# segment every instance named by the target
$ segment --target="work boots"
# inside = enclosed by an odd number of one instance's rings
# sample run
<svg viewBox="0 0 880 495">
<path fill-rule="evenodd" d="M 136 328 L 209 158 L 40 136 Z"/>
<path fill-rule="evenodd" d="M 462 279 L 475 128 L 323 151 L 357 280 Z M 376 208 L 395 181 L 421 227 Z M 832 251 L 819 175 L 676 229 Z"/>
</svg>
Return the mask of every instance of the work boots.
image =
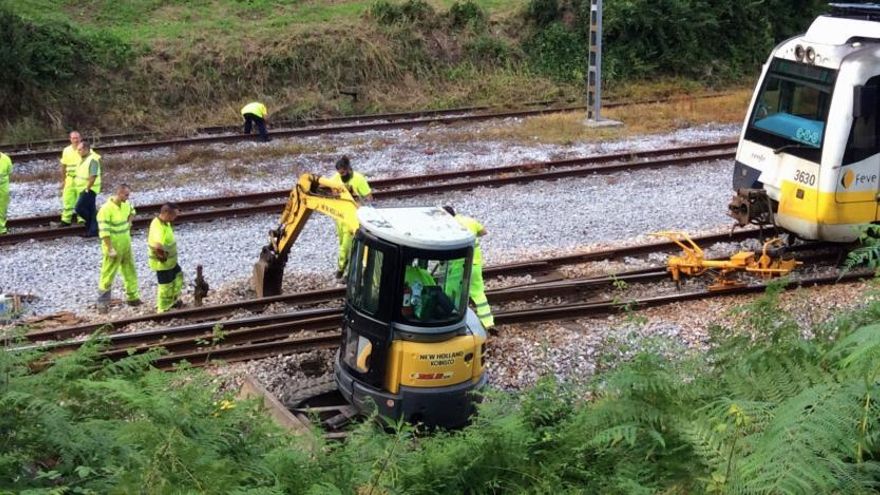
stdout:
<svg viewBox="0 0 880 495">
<path fill-rule="evenodd" d="M 106 314 L 109 310 L 111 299 L 111 292 L 112 291 L 108 290 L 103 292 L 99 292 L 99 295 L 97 299 L 97 312 L 100 314 Z"/>
</svg>

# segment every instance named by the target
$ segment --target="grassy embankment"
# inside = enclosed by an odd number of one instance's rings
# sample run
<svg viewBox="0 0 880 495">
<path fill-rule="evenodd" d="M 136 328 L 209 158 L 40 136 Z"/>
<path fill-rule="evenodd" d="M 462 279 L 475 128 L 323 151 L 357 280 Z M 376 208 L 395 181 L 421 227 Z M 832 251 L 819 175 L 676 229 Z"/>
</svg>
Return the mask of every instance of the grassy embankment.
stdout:
<svg viewBox="0 0 880 495">
<path fill-rule="evenodd" d="M 14 142 L 57 134 L 70 127 L 109 131 L 141 128 L 179 130 L 197 126 L 237 122 L 239 105 L 255 97 L 267 102 L 278 118 L 460 106 L 474 104 L 515 105 L 525 101 L 581 98 L 583 73 L 581 4 L 570 0 L 482 0 L 470 2 L 448 0 L 392 2 L 344 1 L 223 0 L 114 2 L 108 1 L 43 0 L 0 2 L 0 15 L 8 27 L 4 34 L 13 50 L 0 54 L 13 77 L 2 83 L 0 141 Z M 716 62 L 695 72 L 684 65 L 656 71 L 654 65 L 632 61 L 633 53 L 620 51 L 636 44 L 632 37 L 639 33 L 660 36 L 667 27 L 651 27 L 652 18 L 634 21 L 626 6 L 609 5 L 608 19 L 609 55 L 608 98 L 685 93 L 711 85 L 738 83 L 735 69 L 715 70 Z M 357 89 L 357 102 L 339 91 Z M 657 18 L 657 22 L 679 25 L 671 19 Z"/>
</svg>

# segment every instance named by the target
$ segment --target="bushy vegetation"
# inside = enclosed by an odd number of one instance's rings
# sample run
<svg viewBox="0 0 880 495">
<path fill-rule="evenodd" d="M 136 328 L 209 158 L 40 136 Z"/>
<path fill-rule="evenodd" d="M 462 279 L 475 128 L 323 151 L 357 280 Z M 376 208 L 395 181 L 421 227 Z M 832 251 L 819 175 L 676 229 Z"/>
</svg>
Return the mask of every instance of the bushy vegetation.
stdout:
<svg viewBox="0 0 880 495">
<path fill-rule="evenodd" d="M 325 113 L 346 113 L 479 104 L 505 104 L 516 101 L 583 97 L 589 0 L 354 0 L 343 2 L 304 2 L 216 0 L 135 2 L 47 0 L 20 2 L 0 0 L 0 19 L 6 27 L 0 37 L 0 61 L 6 68 L 0 86 L 0 109 L 7 138 L 43 129 L 47 135 L 72 127 L 108 129 L 133 128 L 169 128 L 235 122 L 240 104 L 256 97 L 267 102 L 277 118 L 303 117 Z M 609 96 L 625 81 L 687 78 L 709 86 L 741 80 L 742 73 L 751 74 L 775 42 L 805 28 L 822 6 L 822 1 L 769 0 L 762 2 L 715 2 L 707 0 L 606 0 L 604 71 Z M 354 90 L 359 94 L 356 103 L 344 94 Z"/>
<path fill-rule="evenodd" d="M 3 114 L 10 115 L 23 114 L 33 116 L 33 112 L 41 110 L 62 112 L 74 109 L 74 105 L 60 103 L 63 98 L 71 93 L 71 88 L 106 76 L 107 71 L 118 69 L 133 60 L 133 51 L 129 45 L 106 33 L 85 33 L 66 23 L 37 23 L 23 18 L 14 12 L 10 4 L 0 1 L 0 59 L 3 75 L 0 79 L 0 108 Z"/>
<path fill-rule="evenodd" d="M 670 493 L 872 493 L 880 482 L 880 429 L 880 303 L 876 301 L 805 332 L 777 306 L 781 285 L 777 284 L 760 300 L 739 310 L 738 326 L 713 330 L 711 352 L 674 357 L 645 350 L 601 373 L 587 386 L 561 383 L 549 378 L 520 394 L 492 393 L 473 424 L 461 432 L 424 434 L 403 426 L 395 433 L 382 433 L 366 422 L 343 444 L 319 444 L 315 449 L 272 426 L 254 403 L 238 401 L 218 391 L 208 374 L 188 369 L 169 374 L 149 368 L 147 355 L 110 363 L 99 359 L 100 342 L 95 342 L 47 367 L 38 365 L 38 354 L 0 353 L 0 490 L 35 493 L 225 493 L 294 494 L 401 493 L 601 493 L 605 494 Z"/>
<path fill-rule="evenodd" d="M 604 77 L 611 82 L 664 75 L 682 76 L 703 80 L 718 81 L 737 77 L 764 61 L 773 45 L 792 34 L 805 31 L 812 19 L 825 8 L 825 1 L 776 0 L 761 2 L 720 2 L 708 0 L 605 0 L 603 20 L 605 50 L 603 61 Z M 536 68 L 557 78 L 581 80 L 586 66 L 584 47 L 587 43 L 590 0 L 530 0 L 525 15 L 534 29 L 526 41 L 525 47 Z"/>
</svg>

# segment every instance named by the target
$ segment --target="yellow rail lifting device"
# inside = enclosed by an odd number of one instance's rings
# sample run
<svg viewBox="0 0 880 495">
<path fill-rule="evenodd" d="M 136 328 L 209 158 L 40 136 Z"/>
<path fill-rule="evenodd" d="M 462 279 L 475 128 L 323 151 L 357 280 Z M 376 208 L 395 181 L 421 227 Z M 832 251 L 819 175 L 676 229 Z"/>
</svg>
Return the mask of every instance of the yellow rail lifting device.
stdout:
<svg viewBox="0 0 880 495">
<path fill-rule="evenodd" d="M 681 256 L 669 256 L 667 263 L 667 268 L 676 284 L 680 284 L 682 275 L 693 277 L 699 276 L 708 271 L 715 272 L 715 282 L 709 286 L 709 290 L 720 290 L 744 285 L 733 278 L 735 273 L 742 272 L 754 274 L 764 279 L 784 276 L 803 263 L 793 259 L 786 259 L 773 253 L 773 248 L 782 247 L 784 242 L 777 237 L 764 242 L 760 255 L 753 251 L 741 251 L 726 259 L 717 260 L 706 259 L 704 251 L 684 231 L 661 231 L 651 235 L 667 238 L 682 249 Z"/>
</svg>

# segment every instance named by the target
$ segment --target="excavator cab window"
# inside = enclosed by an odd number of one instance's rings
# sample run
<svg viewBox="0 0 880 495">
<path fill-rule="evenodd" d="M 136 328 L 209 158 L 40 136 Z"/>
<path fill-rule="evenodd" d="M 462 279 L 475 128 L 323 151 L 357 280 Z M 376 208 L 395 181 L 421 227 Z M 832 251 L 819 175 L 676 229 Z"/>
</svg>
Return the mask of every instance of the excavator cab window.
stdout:
<svg viewBox="0 0 880 495">
<path fill-rule="evenodd" d="M 348 288 L 349 292 L 349 299 L 354 306 L 360 310 L 371 315 L 375 315 L 380 307 L 381 283 L 384 257 L 384 253 L 380 250 L 376 249 L 365 243 L 359 242 L 353 250 L 349 268 Z"/>
<path fill-rule="evenodd" d="M 401 307 L 401 318 L 406 322 L 421 324 L 438 324 L 449 323 L 460 320 L 463 315 L 466 294 L 465 285 L 468 281 L 465 275 L 466 258 L 442 259 L 434 259 L 422 257 L 413 257 L 404 259 L 403 288 Z"/>
</svg>

